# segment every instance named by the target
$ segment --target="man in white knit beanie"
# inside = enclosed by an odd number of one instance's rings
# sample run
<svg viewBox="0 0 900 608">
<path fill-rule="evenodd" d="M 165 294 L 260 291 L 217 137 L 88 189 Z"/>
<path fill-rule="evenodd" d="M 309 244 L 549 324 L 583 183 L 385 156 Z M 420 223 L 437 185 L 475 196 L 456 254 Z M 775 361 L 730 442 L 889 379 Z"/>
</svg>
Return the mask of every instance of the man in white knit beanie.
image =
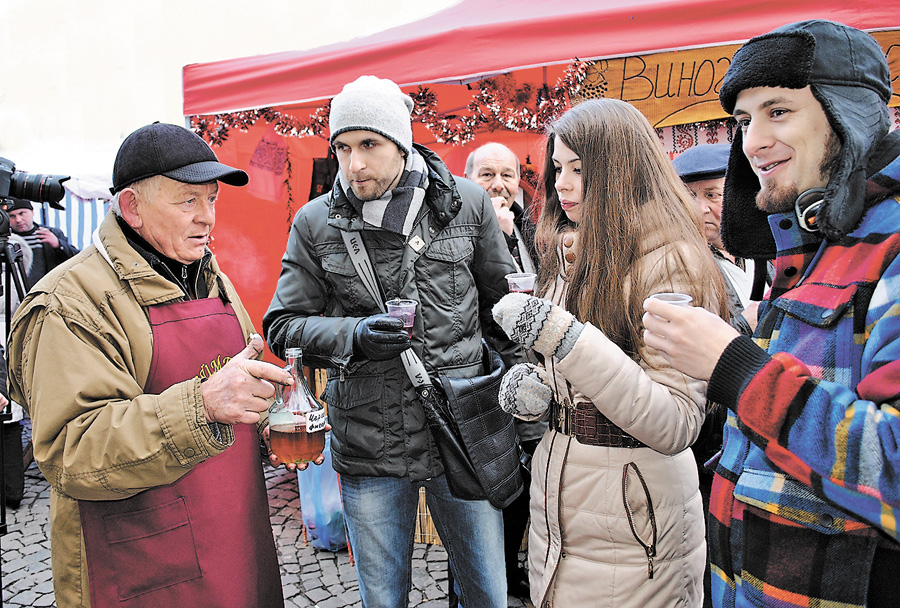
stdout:
<svg viewBox="0 0 900 608">
<path fill-rule="evenodd" d="M 287 347 L 303 347 L 305 365 L 327 368 L 329 378 L 324 394 L 332 427 L 331 449 L 335 468 L 340 474 L 343 506 L 356 563 L 362 605 L 368 608 L 405 608 L 410 602 L 411 559 L 419 493 L 423 487 L 437 530 L 452 556 L 451 571 L 459 583 L 462 605 L 474 608 L 505 608 L 507 604 L 501 512 L 485 499 L 463 500 L 452 493 L 421 403 L 399 355 L 411 347 L 433 378 L 442 373 L 459 379 L 484 375 L 482 338 L 486 338 L 508 364 L 518 362 L 521 353 L 491 318 L 491 307 L 507 292 L 505 275 L 515 270 L 486 190 L 466 179 L 453 176 L 434 152 L 413 143 L 411 117 L 413 102 L 393 81 L 363 75 L 333 98 L 330 115 L 330 141 L 339 163 L 339 174 L 331 191 L 301 207 L 292 225 L 278 286 L 262 325 L 272 350 L 281 357 Z M 341 233 L 360 237 L 372 263 L 375 285 L 369 291 L 354 267 Z M 381 314 L 380 303 L 396 297 L 418 302 L 413 327 L 406 329 L 400 319 Z"/>
</svg>

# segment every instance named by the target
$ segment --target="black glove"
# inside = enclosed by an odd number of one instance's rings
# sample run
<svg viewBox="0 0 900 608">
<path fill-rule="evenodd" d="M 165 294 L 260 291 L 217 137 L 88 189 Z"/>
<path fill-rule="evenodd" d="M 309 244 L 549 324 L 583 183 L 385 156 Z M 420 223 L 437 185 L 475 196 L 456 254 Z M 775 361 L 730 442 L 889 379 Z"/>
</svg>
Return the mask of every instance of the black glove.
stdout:
<svg viewBox="0 0 900 608">
<path fill-rule="evenodd" d="M 397 356 L 410 347 L 410 338 L 403 326 L 401 319 L 384 314 L 378 314 L 366 318 L 359 322 L 354 331 L 354 350 L 370 360 L 386 360 Z"/>
</svg>

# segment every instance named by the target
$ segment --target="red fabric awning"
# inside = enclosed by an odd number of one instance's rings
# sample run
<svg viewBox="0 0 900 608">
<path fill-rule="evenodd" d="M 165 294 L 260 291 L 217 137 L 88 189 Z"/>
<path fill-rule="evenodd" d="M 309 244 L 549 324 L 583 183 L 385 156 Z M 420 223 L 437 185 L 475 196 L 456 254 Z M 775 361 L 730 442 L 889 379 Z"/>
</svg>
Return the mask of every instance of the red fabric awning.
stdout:
<svg viewBox="0 0 900 608">
<path fill-rule="evenodd" d="M 465 0 L 421 20 L 371 35 L 306 51 L 287 52 L 186 66 L 183 71 L 184 115 L 214 114 L 244 109 L 291 104 L 334 96 L 347 83 L 366 73 L 390 79 L 402 86 L 424 83 L 465 81 L 525 67 L 569 63 L 574 59 L 614 57 L 739 42 L 790 22 L 814 18 L 832 19 L 861 29 L 889 29 L 900 26 L 899 0 L 657 0 Z"/>
</svg>

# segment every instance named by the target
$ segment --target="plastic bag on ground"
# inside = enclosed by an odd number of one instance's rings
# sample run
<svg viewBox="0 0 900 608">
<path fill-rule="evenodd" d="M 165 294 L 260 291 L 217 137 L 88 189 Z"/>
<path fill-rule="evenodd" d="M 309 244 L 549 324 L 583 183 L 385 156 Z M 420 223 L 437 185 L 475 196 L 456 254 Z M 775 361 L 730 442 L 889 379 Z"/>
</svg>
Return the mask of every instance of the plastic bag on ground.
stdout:
<svg viewBox="0 0 900 608">
<path fill-rule="evenodd" d="M 324 448 L 325 462 L 319 466 L 312 464 L 304 471 L 298 471 L 299 495 L 303 522 L 313 547 L 331 551 L 338 551 L 347 547 L 347 543 L 337 474 L 333 468 L 330 450 L 330 433 L 326 433 L 325 450 Z"/>
</svg>

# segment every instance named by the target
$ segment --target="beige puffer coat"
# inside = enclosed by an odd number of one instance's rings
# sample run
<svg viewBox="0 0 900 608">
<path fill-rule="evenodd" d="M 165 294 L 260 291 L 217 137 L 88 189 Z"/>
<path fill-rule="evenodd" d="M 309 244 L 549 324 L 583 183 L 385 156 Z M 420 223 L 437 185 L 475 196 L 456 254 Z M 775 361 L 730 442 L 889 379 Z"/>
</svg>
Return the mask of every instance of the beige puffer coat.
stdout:
<svg viewBox="0 0 900 608">
<path fill-rule="evenodd" d="M 588 323 L 571 352 L 555 365 L 548 358 L 548 366 L 558 403 L 592 402 L 605 416 L 649 447 L 629 449 L 587 445 L 551 429 L 545 434 L 532 460 L 531 523 L 529 538 L 529 564 L 532 602 L 539 607 L 693 608 L 702 604 L 702 581 L 706 557 L 702 505 L 695 460 L 688 448 L 698 435 L 705 416 L 705 383 L 690 378 L 668 366 L 658 351 L 642 348 L 640 364 L 630 359 L 598 329 Z M 653 292 L 684 291 L 684 282 L 661 271 L 661 260 L 673 250 L 657 237 L 648 239 L 640 262 L 648 271 Z M 650 560 L 644 547 L 636 540 L 623 500 L 623 474 L 628 464 L 627 502 L 637 534 L 648 545 L 653 537 L 648 508 L 651 504 L 657 527 L 652 579 L 648 576 Z M 561 277 L 547 298 L 561 305 L 565 300 L 566 283 Z M 574 238 L 560 253 L 561 259 L 578 249 Z M 646 481 L 646 493 L 636 471 Z"/>
<path fill-rule="evenodd" d="M 218 442 L 206 422 L 198 377 L 174 385 L 158 395 L 143 394 L 152 356 L 151 330 L 145 307 L 185 299 L 180 288 L 157 273 L 128 243 L 111 212 L 94 235 L 94 243 L 44 277 L 28 294 L 14 316 L 9 343 L 10 391 L 13 398 L 24 404 L 31 417 L 35 460 L 51 485 L 51 558 L 57 606 L 63 608 L 90 606 L 88 582 L 77 499 L 106 500 L 126 498 L 147 488 L 173 482 L 210 457 L 222 452 L 235 440 L 231 426 L 221 425 L 222 439 Z M 224 290 L 237 315 L 246 338 L 253 332 L 251 320 L 226 276 L 221 273 L 213 257 L 206 274 L 212 298 Z"/>
</svg>

